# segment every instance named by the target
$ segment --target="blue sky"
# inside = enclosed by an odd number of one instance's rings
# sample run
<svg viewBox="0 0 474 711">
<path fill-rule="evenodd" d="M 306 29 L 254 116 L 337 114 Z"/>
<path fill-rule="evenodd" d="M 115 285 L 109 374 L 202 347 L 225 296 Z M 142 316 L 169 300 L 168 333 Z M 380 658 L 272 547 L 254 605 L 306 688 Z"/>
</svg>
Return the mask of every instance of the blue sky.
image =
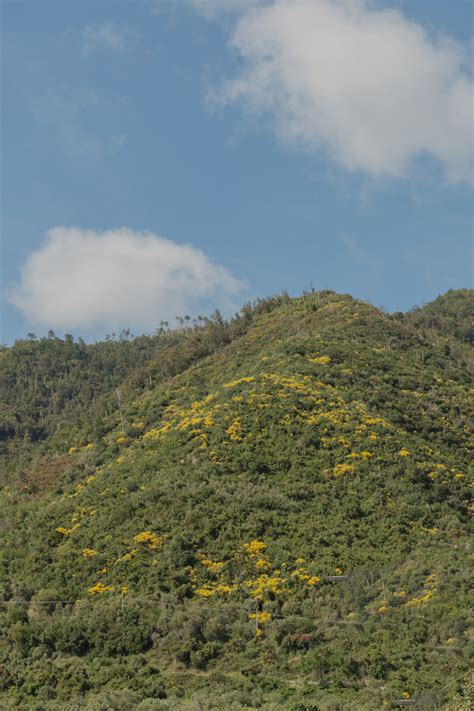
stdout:
<svg viewBox="0 0 474 711">
<path fill-rule="evenodd" d="M 311 286 L 350 293 L 393 311 L 429 301 L 447 289 L 472 286 L 472 139 L 467 98 L 473 87 L 469 63 L 472 33 L 472 4 L 464 0 L 357 3 L 357 17 L 343 0 L 299 0 L 262 3 L 214 0 L 159 2 L 3 2 L 3 81 L 2 292 L 0 341 L 8 343 L 30 331 L 43 335 L 51 328 L 92 339 L 122 328 L 152 332 L 162 318 L 207 312 L 218 306 L 229 313 L 247 300 L 287 290 L 294 295 Z"/>
</svg>

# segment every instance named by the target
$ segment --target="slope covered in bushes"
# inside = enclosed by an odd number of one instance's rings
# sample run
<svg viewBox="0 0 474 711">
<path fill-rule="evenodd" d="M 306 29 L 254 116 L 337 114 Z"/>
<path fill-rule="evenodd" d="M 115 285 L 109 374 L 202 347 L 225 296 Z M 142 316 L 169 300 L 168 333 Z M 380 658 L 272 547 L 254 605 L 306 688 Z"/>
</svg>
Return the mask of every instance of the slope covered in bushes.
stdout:
<svg viewBox="0 0 474 711">
<path fill-rule="evenodd" d="M 247 308 L 228 324 L 219 317 L 148 339 L 88 346 L 66 342 L 22 342 L 0 354 L 3 379 L 2 407 L 10 424 L 3 426 L 4 485 L 1 496 L 1 707 L 33 709 L 172 709 L 177 708 L 388 709 L 396 698 L 412 696 L 426 709 L 462 697 L 469 664 L 469 466 L 472 443 L 469 421 L 472 392 L 469 345 L 454 330 L 414 321 L 412 315 L 388 315 L 348 296 L 318 291 L 294 300 L 282 296 Z M 56 351 L 44 381 L 50 389 L 28 413 L 21 372 L 37 395 L 40 387 L 31 372 L 53 345 Z M 86 362 L 62 370 L 74 347 Z M 53 405 L 66 380 L 74 394 Z M 32 437 L 25 429 L 24 417 L 42 429 Z M 473 311 L 473 292 L 462 292 L 463 301 Z M 114 391 L 119 384 L 123 423 Z"/>
</svg>

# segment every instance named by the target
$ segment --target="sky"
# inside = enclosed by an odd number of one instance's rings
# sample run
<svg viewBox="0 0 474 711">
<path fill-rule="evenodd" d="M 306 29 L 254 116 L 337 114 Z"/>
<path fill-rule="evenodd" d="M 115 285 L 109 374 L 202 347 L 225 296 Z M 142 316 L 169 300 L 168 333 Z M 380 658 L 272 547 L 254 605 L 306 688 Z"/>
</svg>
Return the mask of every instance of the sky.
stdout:
<svg viewBox="0 0 474 711">
<path fill-rule="evenodd" d="M 348 293 L 394 312 L 424 304 L 447 290 L 473 286 L 473 4 L 468 0 L 240 0 L 44 1 L 2 0 L 2 134 L 0 343 L 9 344 L 31 332 L 41 336 L 52 330 L 94 340 L 129 327 L 134 334 L 154 332 L 162 319 L 176 324 L 175 317 L 210 313 L 217 308 L 229 315 L 247 301 L 285 291 L 294 296 L 311 287 Z"/>
</svg>

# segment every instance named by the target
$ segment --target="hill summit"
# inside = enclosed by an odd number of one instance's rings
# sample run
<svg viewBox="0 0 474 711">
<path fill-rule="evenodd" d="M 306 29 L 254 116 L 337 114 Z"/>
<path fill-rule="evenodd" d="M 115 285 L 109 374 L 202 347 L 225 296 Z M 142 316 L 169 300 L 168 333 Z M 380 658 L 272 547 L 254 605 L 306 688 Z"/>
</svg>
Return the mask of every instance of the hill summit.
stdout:
<svg viewBox="0 0 474 711">
<path fill-rule="evenodd" d="M 359 300 L 329 291 L 307 293 L 295 299 L 282 295 L 247 305 L 228 322 L 217 312 L 210 318 L 184 319 L 176 331 L 162 324 L 155 335 L 131 338 L 128 332 L 89 346 L 71 337 L 28 338 L 0 351 L 1 560 L 0 706 L 7 709 L 153 710 L 158 709 L 379 709 L 392 707 L 397 699 L 415 700 L 420 708 L 469 708 L 469 512 L 468 468 L 472 451 L 471 413 L 474 292 L 460 289 L 420 309 L 391 315 Z"/>
</svg>

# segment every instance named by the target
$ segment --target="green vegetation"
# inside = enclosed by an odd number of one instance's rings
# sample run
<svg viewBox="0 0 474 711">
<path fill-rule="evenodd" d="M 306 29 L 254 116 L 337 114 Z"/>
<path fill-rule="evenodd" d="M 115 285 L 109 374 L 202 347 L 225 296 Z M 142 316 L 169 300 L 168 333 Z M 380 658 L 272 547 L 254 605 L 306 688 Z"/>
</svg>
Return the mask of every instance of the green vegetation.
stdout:
<svg viewBox="0 0 474 711">
<path fill-rule="evenodd" d="M 291 299 L 284 295 L 249 305 L 227 323 L 217 312 L 211 319 L 182 320 L 181 330 L 162 328 L 154 337 L 123 337 L 91 345 L 54 337 L 21 341 L 0 351 L 1 556 L 0 561 L 0 708 L 44 710 L 291 709 L 295 711 L 392 708 L 395 698 L 417 698 L 420 708 L 468 708 L 473 693 L 467 675 L 472 644 L 469 634 L 469 464 L 471 455 L 472 353 L 469 325 L 474 311 L 473 291 L 451 292 L 416 312 L 390 315 L 348 296 L 326 291 Z"/>
<path fill-rule="evenodd" d="M 406 316 L 410 323 L 445 335 L 449 335 L 471 344 L 474 343 L 474 322 L 472 310 L 472 290 L 462 289 L 463 290 L 449 291 L 421 309 L 415 308 Z"/>
</svg>

